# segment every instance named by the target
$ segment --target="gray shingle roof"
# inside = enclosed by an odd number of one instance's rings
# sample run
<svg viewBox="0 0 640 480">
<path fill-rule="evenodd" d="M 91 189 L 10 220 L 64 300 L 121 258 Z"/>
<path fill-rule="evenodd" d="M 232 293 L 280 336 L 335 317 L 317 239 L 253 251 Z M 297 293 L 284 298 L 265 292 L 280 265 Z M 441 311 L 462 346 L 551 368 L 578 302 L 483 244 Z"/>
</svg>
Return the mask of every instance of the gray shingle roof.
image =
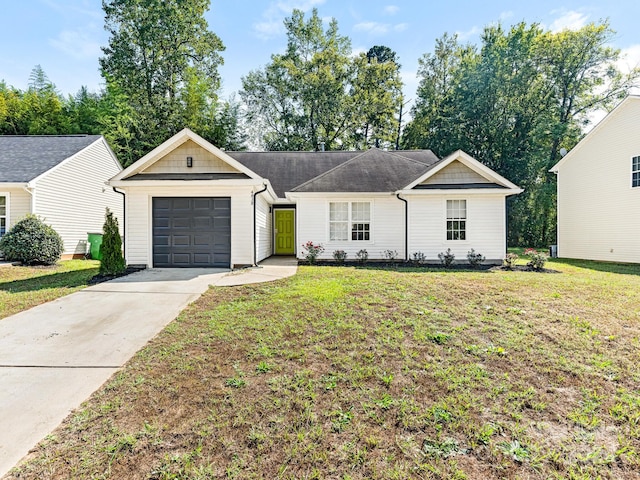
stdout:
<svg viewBox="0 0 640 480">
<path fill-rule="evenodd" d="M 407 185 L 419 177 L 440 160 L 429 150 L 396 151 L 390 152 L 377 149 L 365 151 L 292 152 L 225 152 L 262 177 L 269 179 L 278 196 L 284 197 L 284 192 L 379 192 L 394 191 Z"/>
<path fill-rule="evenodd" d="M 421 160 L 406 157 L 403 152 L 389 152 L 376 149 L 372 149 L 361 153 L 350 160 L 297 187 L 292 191 L 299 192 L 392 192 L 403 188 L 414 181 L 425 173 L 440 160 L 431 151 L 425 152 L 421 155 L 414 155 Z"/>
<path fill-rule="evenodd" d="M 101 138 L 101 135 L 62 135 L 60 136 L 0 136 L 0 182 L 25 183 L 30 181 Z"/>
</svg>

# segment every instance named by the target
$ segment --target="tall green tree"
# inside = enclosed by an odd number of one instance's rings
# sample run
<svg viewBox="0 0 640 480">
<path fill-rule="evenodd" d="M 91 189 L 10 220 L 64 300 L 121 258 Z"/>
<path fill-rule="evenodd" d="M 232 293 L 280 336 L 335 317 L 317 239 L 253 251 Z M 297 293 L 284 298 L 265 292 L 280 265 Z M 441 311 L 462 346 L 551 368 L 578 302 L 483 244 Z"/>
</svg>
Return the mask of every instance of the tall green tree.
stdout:
<svg viewBox="0 0 640 480">
<path fill-rule="evenodd" d="M 193 125 L 196 131 L 200 125 L 194 114 L 194 108 L 216 104 L 220 79 L 217 69 L 223 62 L 220 52 L 225 49 L 218 36 L 209 30 L 204 16 L 211 2 L 206 0 L 103 0 L 103 9 L 105 13 L 105 27 L 109 34 L 109 43 L 103 50 L 104 56 L 100 58 L 100 66 L 107 85 L 132 107 L 125 122 L 115 119 L 109 121 L 117 128 L 109 134 L 118 139 L 121 133 L 127 137 L 117 141 L 132 149 L 131 157 L 138 158 L 184 127 Z"/>
<path fill-rule="evenodd" d="M 323 144 L 326 149 L 366 148 L 373 144 L 390 143 L 397 128 L 395 117 L 400 103 L 401 82 L 395 52 L 382 45 L 371 49 L 370 54 L 353 57 L 349 38 L 340 34 L 335 19 L 325 28 L 315 8 L 308 19 L 301 10 L 295 10 L 284 22 L 287 32 L 287 48 L 284 54 L 272 54 L 270 63 L 260 70 L 254 70 L 242 79 L 243 87 L 240 95 L 248 110 L 248 120 L 265 126 L 262 144 L 269 150 L 316 150 Z"/>
<path fill-rule="evenodd" d="M 621 52 L 607 46 L 613 33 L 607 23 L 588 25 L 576 31 L 549 32 L 534 24 L 519 23 L 506 30 L 499 25 L 487 27 L 483 32 L 481 48 L 460 45 L 455 37 L 445 35 L 437 41 L 434 53 L 425 55 L 420 61 L 418 98 L 414 107 L 412 121 L 405 130 L 404 143 L 407 148 L 431 148 L 439 155 L 445 155 L 457 148 L 462 148 L 490 167 L 525 188 L 525 193 L 510 199 L 508 214 L 510 245 L 537 246 L 555 243 L 555 178 L 547 171 L 560 157 L 560 147 L 569 149 L 579 141 L 583 127 L 594 110 L 609 107 L 627 93 L 638 77 L 638 71 L 623 75 L 615 66 Z"/>
</svg>

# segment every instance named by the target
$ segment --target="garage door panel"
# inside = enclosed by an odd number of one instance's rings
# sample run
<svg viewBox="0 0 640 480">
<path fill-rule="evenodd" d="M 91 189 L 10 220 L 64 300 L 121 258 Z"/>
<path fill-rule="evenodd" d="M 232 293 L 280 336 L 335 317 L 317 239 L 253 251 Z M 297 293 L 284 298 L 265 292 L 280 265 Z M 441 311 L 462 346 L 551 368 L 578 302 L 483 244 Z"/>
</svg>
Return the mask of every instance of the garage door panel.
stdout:
<svg viewBox="0 0 640 480">
<path fill-rule="evenodd" d="M 153 197 L 153 261 L 155 267 L 229 267 L 231 258 L 231 237 L 230 198 L 226 197 L 199 198 L 177 197 Z"/>
</svg>

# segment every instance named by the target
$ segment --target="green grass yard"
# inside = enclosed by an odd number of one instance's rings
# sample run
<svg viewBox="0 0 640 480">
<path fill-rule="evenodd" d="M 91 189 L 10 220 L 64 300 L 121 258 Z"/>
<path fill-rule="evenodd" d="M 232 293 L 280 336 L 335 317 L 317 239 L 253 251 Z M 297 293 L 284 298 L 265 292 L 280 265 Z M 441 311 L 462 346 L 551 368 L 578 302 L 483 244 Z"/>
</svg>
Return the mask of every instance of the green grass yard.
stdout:
<svg viewBox="0 0 640 480">
<path fill-rule="evenodd" d="M 547 265 L 561 274 L 494 271 L 391 270 L 344 267 L 301 267 L 297 276 L 274 283 L 211 289 L 181 315 L 33 451 L 28 460 L 10 478 L 206 479 L 211 478 L 264 479 L 334 478 L 339 479 L 496 479 L 501 478 L 632 479 L 640 476 L 640 267 L 554 261 Z"/>
<path fill-rule="evenodd" d="M 0 266 L 0 319 L 41 304 L 69 294 L 87 286 L 87 282 L 99 272 L 99 261 L 87 260 L 69 260 L 60 262 L 53 266 L 39 266 L 35 267 L 21 266 Z"/>
</svg>

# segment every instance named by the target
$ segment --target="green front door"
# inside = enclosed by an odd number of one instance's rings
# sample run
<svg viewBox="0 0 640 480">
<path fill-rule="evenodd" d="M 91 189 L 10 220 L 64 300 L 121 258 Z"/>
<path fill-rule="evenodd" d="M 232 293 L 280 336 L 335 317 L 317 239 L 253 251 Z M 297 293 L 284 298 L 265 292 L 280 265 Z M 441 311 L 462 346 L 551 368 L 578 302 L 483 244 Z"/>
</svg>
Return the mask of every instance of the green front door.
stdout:
<svg viewBox="0 0 640 480">
<path fill-rule="evenodd" d="M 275 209 L 275 255 L 295 255 L 295 211 L 290 209 Z"/>
</svg>

